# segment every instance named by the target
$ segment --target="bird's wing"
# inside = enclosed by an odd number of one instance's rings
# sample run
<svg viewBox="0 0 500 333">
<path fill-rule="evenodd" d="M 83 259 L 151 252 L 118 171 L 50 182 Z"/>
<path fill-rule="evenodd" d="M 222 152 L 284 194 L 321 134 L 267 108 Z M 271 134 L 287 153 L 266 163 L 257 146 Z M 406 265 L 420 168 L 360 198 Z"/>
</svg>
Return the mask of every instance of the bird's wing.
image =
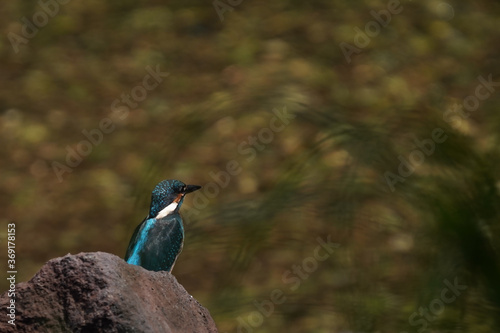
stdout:
<svg viewBox="0 0 500 333">
<path fill-rule="evenodd" d="M 144 251 L 150 255 L 141 257 L 141 266 L 154 271 L 171 271 L 172 268 L 179 254 L 182 249 L 184 236 L 184 230 L 179 216 L 169 216 L 165 218 L 157 220 L 154 227 L 150 232 L 150 237 L 146 246 L 146 251 Z"/>
</svg>

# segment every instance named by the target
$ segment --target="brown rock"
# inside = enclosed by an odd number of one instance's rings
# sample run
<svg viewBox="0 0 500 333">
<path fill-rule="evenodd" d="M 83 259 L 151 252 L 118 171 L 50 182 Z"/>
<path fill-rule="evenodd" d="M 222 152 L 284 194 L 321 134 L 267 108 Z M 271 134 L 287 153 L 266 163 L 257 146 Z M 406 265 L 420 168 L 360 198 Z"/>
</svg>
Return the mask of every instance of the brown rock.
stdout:
<svg viewBox="0 0 500 333">
<path fill-rule="evenodd" d="M 98 252 L 64 256 L 51 260 L 29 281 L 17 284 L 15 301 L 16 309 L 15 327 L 8 323 L 5 316 L 0 322 L 0 332 L 159 332 L 163 333 L 174 332 L 217 332 L 215 324 L 208 311 L 197 302 L 177 281 L 174 276 L 167 272 L 152 272 L 137 266 L 127 264 L 124 260 L 112 254 Z M 10 299 L 6 292 L 0 296 L 0 306 L 3 310 L 9 305 Z"/>
</svg>

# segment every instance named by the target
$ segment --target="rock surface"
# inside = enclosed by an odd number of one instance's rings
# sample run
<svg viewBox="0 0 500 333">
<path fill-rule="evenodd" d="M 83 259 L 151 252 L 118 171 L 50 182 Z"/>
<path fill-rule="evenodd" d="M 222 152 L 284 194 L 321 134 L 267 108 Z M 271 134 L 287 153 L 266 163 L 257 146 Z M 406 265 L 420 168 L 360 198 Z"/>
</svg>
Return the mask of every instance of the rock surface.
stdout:
<svg viewBox="0 0 500 333">
<path fill-rule="evenodd" d="M 29 281 L 17 284 L 15 301 L 16 309 L 15 327 L 8 323 L 5 310 L 10 300 L 6 292 L 0 296 L 0 306 L 4 317 L 0 322 L 0 332 L 159 332 L 163 333 L 176 332 L 217 332 L 215 324 L 208 311 L 192 298 L 170 273 L 147 271 L 141 267 L 130 265 L 117 256 L 100 252 L 64 256 L 51 260 Z"/>
</svg>

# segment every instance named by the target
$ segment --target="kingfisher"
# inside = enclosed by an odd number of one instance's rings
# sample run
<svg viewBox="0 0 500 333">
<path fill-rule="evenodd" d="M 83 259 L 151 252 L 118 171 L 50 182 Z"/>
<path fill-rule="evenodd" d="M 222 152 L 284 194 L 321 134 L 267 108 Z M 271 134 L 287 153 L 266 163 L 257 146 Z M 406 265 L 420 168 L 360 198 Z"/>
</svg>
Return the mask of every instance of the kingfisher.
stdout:
<svg viewBox="0 0 500 333">
<path fill-rule="evenodd" d="M 187 185 L 180 181 L 176 180 L 164 180 L 157 184 L 152 193 L 149 215 L 138 225 L 133 234 L 127 249 L 125 257 L 125 261 L 130 264 L 141 266 L 148 270 L 157 271 L 166 271 L 171 272 L 177 258 L 182 250 L 184 238 L 184 231 L 183 222 L 179 212 L 182 203 L 186 194 L 197 190 L 202 186 L 194 185 Z"/>
</svg>

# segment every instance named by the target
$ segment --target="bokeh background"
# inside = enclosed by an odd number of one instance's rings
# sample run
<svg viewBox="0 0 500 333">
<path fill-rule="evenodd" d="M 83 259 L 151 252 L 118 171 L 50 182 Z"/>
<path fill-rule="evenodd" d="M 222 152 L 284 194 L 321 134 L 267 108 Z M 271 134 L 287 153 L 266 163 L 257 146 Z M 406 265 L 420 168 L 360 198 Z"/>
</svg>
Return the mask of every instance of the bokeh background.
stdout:
<svg viewBox="0 0 500 333">
<path fill-rule="evenodd" d="M 210 310 L 221 332 L 424 332 L 494 332 L 500 330 L 499 212 L 500 116 L 499 2 L 492 1 L 401 1 L 397 14 L 386 15 L 395 1 L 372 0 L 358 1 L 217 1 L 179 1 L 72 1 L 45 7 L 36 1 L 3 1 L 0 5 L 0 155 L 1 263 L 6 268 L 7 223 L 16 222 L 17 281 L 28 281 L 47 260 L 70 253 L 104 251 L 123 256 L 132 232 L 148 212 L 151 189 L 161 180 L 172 178 L 204 186 L 203 190 L 186 198 L 183 210 L 186 227 L 186 244 L 173 272 L 185 289 Z M 53 166 L 66 166 L 67 149 L 83 149 L 84 131 L 95 130 L 108 117 L 114 126 L 78 165 L 65 170 L 58 179 Z M 148 67 L 170 73 L 145 96 L 139 95 Z M 337 244 L 323 261 L 316 259 L 319 238 Z M 133 92 L 141 101 L 112 103 Z M 228 185 L 213 181 L 231 169 Z M 445 141 L 430 143 L 435 129 Z M 7 290 L 7 279 L 1 278 L 0 290 Z M 494 83 L 480 89 L 481 78 Z M 399 167 L 403 160 L 412 160 L 413 166 Z M 452 295 L 448 283 L 461 286 Z M 284 120 L 274 119 L 278 113 L 290 115 Z M 26 21 L 41 25 L 25 28 Z M 370 28 L 368 40 L 360 35 Z M 428 143 L 420 149 L 415 140 Z M 346 58 L 342 48 L 353 51 Z"/>
</svg>

